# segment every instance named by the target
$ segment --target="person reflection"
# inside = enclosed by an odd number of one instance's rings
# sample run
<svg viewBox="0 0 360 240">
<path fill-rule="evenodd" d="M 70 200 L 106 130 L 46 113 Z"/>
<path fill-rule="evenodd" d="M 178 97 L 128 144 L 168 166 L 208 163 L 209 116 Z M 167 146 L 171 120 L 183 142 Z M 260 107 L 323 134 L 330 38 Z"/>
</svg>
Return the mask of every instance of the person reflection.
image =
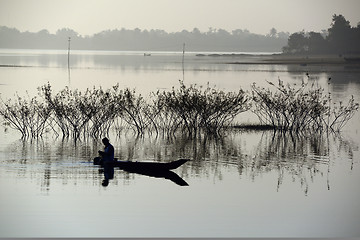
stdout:
<svg viewBox="0 0 360 240">
<path fill-rule="evenodd" d="M 101 157 L 101 159 L 104 171 L 104 179 L 102 183 L 102 186 L 108 186 L 110 178 L 111 179 L 113 179 L 114 175 L 114 168 L 113 164 L 114 160 L 114 147 L 110 144 L 109 139 L 105 137 L 105 138 L 102 139 L 102 141 L 105 147 L 104 146 L 104 151 L 100 151 L 100 149 L 98 152 Z"/>
<path fill-rule="evenodd" d="M 113 179 L 114 175 L 114 166 L 112 164 L 106 163 L 104 165 L 104 180 L 102 182 L 102 186 L 106 187 L 107 186 L 108 186 L 110 178 L 111 179 Z"/>
</svg>

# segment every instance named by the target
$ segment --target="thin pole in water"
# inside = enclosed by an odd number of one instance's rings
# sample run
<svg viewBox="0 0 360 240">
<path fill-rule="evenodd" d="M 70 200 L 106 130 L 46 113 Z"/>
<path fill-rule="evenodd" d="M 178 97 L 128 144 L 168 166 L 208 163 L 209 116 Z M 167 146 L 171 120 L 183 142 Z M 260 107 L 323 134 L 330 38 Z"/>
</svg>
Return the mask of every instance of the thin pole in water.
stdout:
<svg viewBox="0 0 360 240">
<path fill-rule="evenodd" d="M 70 47 L 71 37 L 68 37 L 68 73 L 69 87 L 70 85 Z"/>
<path fill-rule="evenodd" d="M 184 62 L 185 48 L 185 43 L 183 43 L 183 50 L 182 63 L 183 77 L 183 82 L 184 80 Z"/>
<path fill-rule="evenodd" d="M 68 37 L 68 68 L 70 65 L 70 47 L 71 37 Z"/>
</svg>

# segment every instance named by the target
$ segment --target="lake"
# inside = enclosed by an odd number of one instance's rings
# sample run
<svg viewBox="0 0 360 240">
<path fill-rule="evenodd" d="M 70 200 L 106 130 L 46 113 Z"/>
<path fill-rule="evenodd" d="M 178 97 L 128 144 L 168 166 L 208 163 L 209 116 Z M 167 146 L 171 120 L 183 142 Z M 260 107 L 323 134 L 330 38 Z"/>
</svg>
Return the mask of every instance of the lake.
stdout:
<svg viewBox="0 0 360 240">
<path fill-rule="evenodd" d="M 0 237 L 273 237 L 360 237 L 360 188 L 356 187 L 360 180 L 360 115 L 358 111 L 339 134 L 305 134 L 294 137 L 289 134 L 281 134 L 268 130 L 257 131 L 240 129 L 227 131 L 220 137 L 208 137 L 188 138 L 179 134 L 170 138 L 148 134 L 138 137 L 130 131 L 125 131 L 120 134 L 113 132 L 109 138 L 115 149 L 115 156 L 122 160 L 168 162 L 181 158 L 192 159 L 173 171 L 189 185 L 181 187 L 170 179 L 151 177 L 115 169 L 114 177 L 106 188 L 102 186 L 103 173 L 101 168 L 92 164 L 92 160 L 103 147 L 100 140 L 88 138 L 77 141 L 58 138 L 50 133 L 39 139 L 22 139 L 19 133 L 6 127 L 0 127 Z M 14 98 L 14 94 L 35 96 L 38 87 L 49 82 L 55 92 L 68 86 L 72 89 L 85 89 L 95 87 L 109 88 L 118 83 L 121 88 L 130 88 L 146 97 L 152 92 L 177 88 L 181 79 L 186 84 L 209 85 L 225 91 L 250 90 L 252 82 L 264 87 L 269 87 L 265 80 L 276 82 L 280 79 L 287 83 L 300 85 L 302 80 L 316 83 L 332 94 L 334 101 L 348 101 L 351 95 L 360 103 L 360 69 L 331 64 L 309 65 L 263 64 L 258 56 L 224 57 L 196 56 L 196 53 L 185 53 L 184 62 L 182 52 L 152 52 L 150 56 L 144 56 L 144 52 L 71 51 L 69 68 L 67 51 L 23 50 L 0 49 L 0 90 L 2 99 Z M 250 112 L 240 113 L 236 120 L 239 123 L 254 123 L 258 119 Z"/>
</svg>

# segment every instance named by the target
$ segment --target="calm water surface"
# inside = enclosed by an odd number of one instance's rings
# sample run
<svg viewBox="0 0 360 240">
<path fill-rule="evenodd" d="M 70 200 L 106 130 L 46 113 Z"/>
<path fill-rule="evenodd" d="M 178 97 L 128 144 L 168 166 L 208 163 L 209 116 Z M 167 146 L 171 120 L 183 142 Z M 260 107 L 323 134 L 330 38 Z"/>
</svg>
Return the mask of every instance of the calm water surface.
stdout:
<svg viewBox="0 0 360 240">
<path fill-rule="evenodd" d="M 182 136 L 165 138 L 148 135 L 138 139 L 130 132 L 110 136 L 117 157 L 125 160 L 166 162 L 180 158 L 188 158 L 192 160 L 173 171 L 190 185 L 183 187 L 165 178 L 157 178 L 115 170 L 115 177 L 106 188 L 101 185 L 104 173 L 90 162 L 102 145 L 98 139 L 84 139 L 80 142 L 58 139 L 50 134 L 39 140 L 21 140 L 19 134 L 10 129 L 0 128 L 0 237 L 360 237 L 360 211 L 360 181 L 359 128 L 360 116 L 357 112 L 341 134 L 314 134 L 295 137 L 275 134 L 271 131 L 236 131 L 226 132 L 223 137 L 188 139 Z M 197 57 L 192 53 L 187 53 L 183 70 L 181 53 L 152 53 L 152 57 L 144 57 L 142 52 L 73 52 L 70 59 L 71 67 L 67 66 L 67 53 L 63 51 L 28 51 L 0 50 L 0 90 L 2 99 L 13 98 L 15 93 L 32 96 L 37 93 L 37 87 L 49 82 L 56 91 L 68 85 L 72 88 L 84 89 L 99 86 L 107 88 L 119 83 L 121 87 L 134 88 L 145 96 L 160 89 L 169 90 L 182 78 L 186 84 L 211 85 L 229 92 L 241 88 L 248 90 L 253 82 L 261 86 L 267 86 L 265 80 L 275 81 L 279 78 L 287 82 L 300 84 L 306 72 L 310 73 L 311 79 L 330 91 L 335 101 L 346 100 L 351 94 L 360 103 L 360 71 L 339 66 L 306 66 L 290 65 L 228 64 L 237 61 L 256 61 L 256 58 L 225 58 Z M 251 113 L 243 113 L 237 118 L 238 122 L 252 122 L 257 120 Z M 331 84 L 326 81 L 331 76 Z"/>
</svg>

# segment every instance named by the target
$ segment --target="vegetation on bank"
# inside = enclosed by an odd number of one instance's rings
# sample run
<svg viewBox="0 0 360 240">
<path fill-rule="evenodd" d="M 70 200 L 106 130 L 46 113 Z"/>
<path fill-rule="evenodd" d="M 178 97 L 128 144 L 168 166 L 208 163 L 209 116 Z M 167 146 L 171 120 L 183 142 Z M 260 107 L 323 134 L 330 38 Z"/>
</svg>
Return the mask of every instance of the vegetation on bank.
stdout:
<svg viewBox="0 0 360 240">
<path fill-rule="evenodd" d="M 222 130 L 233 126 L 235 118 L 241 113 L 247 111 L 252 111 L 258 116 L 261 124 L 255 129 L 270 129 L 295 132 L 308 131 L 339 131 L 355 113 L 360 105 L 351 97 L 347 104 L 332 102 L 330 93 L 325 94 L 325 90 L 313 84 L 309 86 L 303 82 L 299 87 L 287 85 L 279 80 L 278 85 L 268 82 L 274 89 L 257 87 L 254 83 L 250 93 L 240 89 L 236 92 L 226 92 L 213 88 L 194 85 L 186 86 L 182 81 L 179 88 L 173 88 L 169 91 L 159 91 L 151 94 L 148 100 L 131 89 L 121 89 L 116 85 L 109 89 L 93 88 L 82 92 L 77 89 L 73 90 L 68 87 L 54 94 L 49 83 L 38 88 L 38 96 L 23 98 L 17 95 L 15 99 L 1 100 L 0 113 L 3 119 L 3 124 L 19 131 L 23 137 L 39 138 L 47 131 L 52 132 L 58 136 L 78 138 L 82 136 L 100 137 L 108 134 L 112 129 L 120 134 L 124 130 L 132 129 L 136 134 L 143 134 L 148 131 L 153 133 L 170 135 L 181 132 L 190 136 L 195 136 L 199 133 L 220 134 Z"/>
<path fill-rule="evenodd" d="M 45 29 L 38 32 L 21 32 L 17 29 L 0 26 L 0 48 L 33 49 L 67 49 L 67 45 L 69 37 L 71 38 L 71 48 L 74 50 L 98 50 L 121 51 L 182 51 L 183 43 L 186 43 L 186 51 L 236 51 L 234 52 L 243 51 L 252 52 L 256 51 L 269 52 L 279 52 L 286 43 L 290 33 L 280 32 L 273 28 L 265 35 L 252 33 L 245 29 L 237 29 L 230 31 L 223 29 L 210 28 L 205 33 L 196 28 L 190 31 L 186 30 L 169 33 L 163 30 L 157 29 L 142 30 L 138 28 L 132 30 L 123 28 L 119 29 L 105 30 L 90 36 L 83 36 L 71 29 L 64 28 L 58 30 L 54 35 Z"/>
<path fill-rule="evenodd" d="M 344 16 L 334 14 L 332 20 L 331 27 L 325 32 L 320 33 L 316 32 L 312 32 L 306 33 L 304 31 L 291 34 L 288 39 L 288 43 L 287 46 L 283 47 L 283 52 L 287 54 L 340 54 L 338 55 L 347 54 L 360 54 L 360 21 L 356 27 L 351 27 L 350 22 L 346 20 Z"/>
<path fill-rule="evenodd" d="M 51 34 L 48 30 L 44 29 L 38 32 L 21 32 L 17 29 L 0 26 L 0 48 L 35 49 L 66 49 L 70 36 L 72 49 L 77 50 L 104 50 L 157 51 L 182 51 L 183 43 L 186 43 L 186 51 L 198 51 L 257 52 L 282 52 L 286 54 L 335 54 L 339 55 L 350 54 L 360 54 L 360 21 L 355 28 L 351 26 L 349 21 L 342 15 L 338 15 L 334 14 L 330 28 L 321 32 L 308 32 L 302 31 L 291 34 L 283 32 L 279 32 L 274 28 L 270 29 L 269 33 L 265 35 L 254 34 L 245 29 L 236 29 L 230 32 L 222 29 L 209 28 L 208 32 L 202 32 L 196 28 L 191 31 L 184 30 L 180 32 L 169 33 L 160 29 L 142 30 L 136 28 L 132 30 L 122 28 L 102 31 L 91 36 L 83 36 L 71 29 L 59 29 L 55 34 Z"/>
</svg>

